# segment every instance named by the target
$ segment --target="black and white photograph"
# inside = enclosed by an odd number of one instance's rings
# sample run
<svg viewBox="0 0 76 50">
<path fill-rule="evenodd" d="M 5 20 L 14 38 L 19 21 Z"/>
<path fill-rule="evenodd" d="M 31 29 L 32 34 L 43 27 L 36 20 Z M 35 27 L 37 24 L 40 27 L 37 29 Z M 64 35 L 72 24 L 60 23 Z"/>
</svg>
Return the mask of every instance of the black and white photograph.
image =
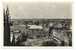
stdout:
<svg viewBox="0 0 76 50">
<path fill-rule="evenodd" d="M 60 46 L 58 47 L 63 47 L 67 46 L 72 47 L 72 3 L 70 2 L 32 2 L 34 1 L 28 2 L 14 2 L 10 1 L 12 2 L 3 2 L 3 9 L 4 25 L 3 44 L 5 46 L 29 46 L 33 47 L 34 46 L 42 47 L 46 46 L 45 47 L 49 46 L 51 47 L 55 47 Z"/>
</svg>

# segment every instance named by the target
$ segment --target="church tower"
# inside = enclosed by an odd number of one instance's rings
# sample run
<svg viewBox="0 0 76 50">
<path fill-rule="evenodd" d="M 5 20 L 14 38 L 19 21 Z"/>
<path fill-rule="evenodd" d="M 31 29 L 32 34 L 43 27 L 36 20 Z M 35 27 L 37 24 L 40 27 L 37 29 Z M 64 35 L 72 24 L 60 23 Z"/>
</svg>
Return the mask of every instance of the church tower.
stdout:
<svg viewBox="0 0 76 50">
<path fill-rule="evenodd" d="M 10 29 L 9 16 L 9 10 L 7 6 L 6 11 L 4 8 L 3 12 L 4 10 L 3 16 L 4 14 L 4 46 L 10 46 L 11 42 L 10 44 Z"/>
</svg>

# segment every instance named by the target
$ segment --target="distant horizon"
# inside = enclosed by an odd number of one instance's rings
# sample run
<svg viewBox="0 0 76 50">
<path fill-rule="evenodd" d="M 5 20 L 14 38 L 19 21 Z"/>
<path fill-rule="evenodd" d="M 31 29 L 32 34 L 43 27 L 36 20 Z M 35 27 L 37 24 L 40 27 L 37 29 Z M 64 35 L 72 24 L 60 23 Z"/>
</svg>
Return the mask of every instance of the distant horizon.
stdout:
<svg viewBox="0 0 76 50">
<path fill-rule="evenodd" d="M 70 17 L 71 18 L 66 17 L 60 18 L 54 18 L 46 17 L 40 18 L 42 17 L 38 17 L 26 18 L 22 18 L 16 17 L 14 18 L 10 17 L 10 19 L 73 19 Z"/>
<path fill-rule="evenodd" d="M 12 19 L 73 19 L 71 18 L 9 18 Z"/>
</svg>

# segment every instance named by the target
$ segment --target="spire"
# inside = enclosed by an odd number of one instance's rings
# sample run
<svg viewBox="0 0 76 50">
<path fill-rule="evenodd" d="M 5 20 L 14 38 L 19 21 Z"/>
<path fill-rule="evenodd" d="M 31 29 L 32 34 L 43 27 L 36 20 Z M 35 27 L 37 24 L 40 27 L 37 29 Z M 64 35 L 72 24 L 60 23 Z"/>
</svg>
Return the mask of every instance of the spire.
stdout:
<svg viewBox="0 0 76 50">
<path fill-rule="evenodd" d="M 6 12 L 6 16 L 10 17 L 9 16 L 9 9 L 7 5 Z"/>
</svg>

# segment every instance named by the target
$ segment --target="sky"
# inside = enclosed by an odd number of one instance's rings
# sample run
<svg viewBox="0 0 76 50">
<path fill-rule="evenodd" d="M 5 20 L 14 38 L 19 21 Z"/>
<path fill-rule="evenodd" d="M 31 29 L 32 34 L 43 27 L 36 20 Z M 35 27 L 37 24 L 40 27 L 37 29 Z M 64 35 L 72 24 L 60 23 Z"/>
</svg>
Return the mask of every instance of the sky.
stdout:
<svg viewBox="0 0 76 50">
<path fill-rule="evenodd" d="M 57 19 L 70 18 L 72 18 L 72 7 L 71 3 L 67 2 L 69 3 L 61 2 L 62 3 L 58 2 L 6 2 L 8 3 L 5 2 L 4 1 L 3 6 L 5 9 L 8 4 L 8 6 L 10 15 L 12 19 L 25 19 L 38 18 L 44 18 Z"/>
</svg>

